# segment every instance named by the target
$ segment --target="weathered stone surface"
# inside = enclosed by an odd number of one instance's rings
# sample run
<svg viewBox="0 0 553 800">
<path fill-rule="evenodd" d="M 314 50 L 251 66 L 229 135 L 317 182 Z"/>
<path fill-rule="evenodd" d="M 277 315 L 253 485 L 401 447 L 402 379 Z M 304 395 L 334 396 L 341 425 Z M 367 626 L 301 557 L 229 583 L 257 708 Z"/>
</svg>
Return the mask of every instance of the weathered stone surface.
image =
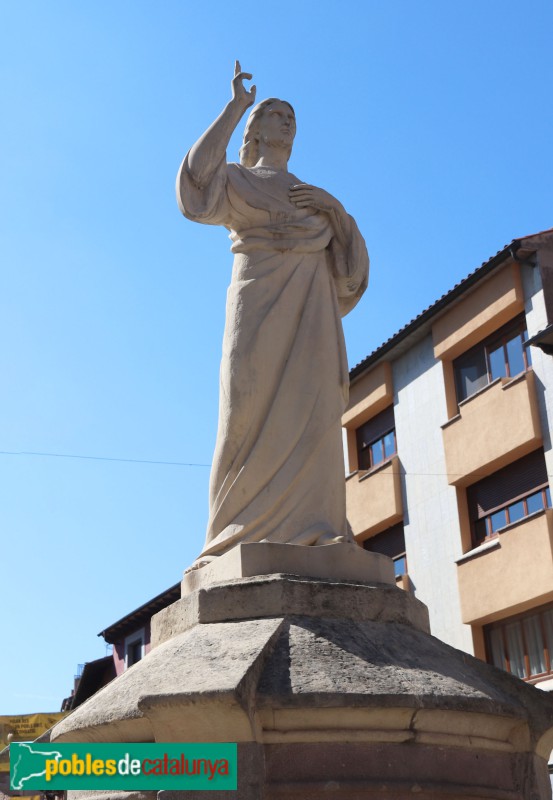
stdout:
<svg viewBox="0 0 553 800">
<path fill-rule="evenodd" d="M 152 648 L 197 624 L 292 615 L 399 623 L 429 633 L 428 611 L 425 605 L 406 592 L 398 590 L 394 585 L 345 582 L 326 580 L 323 585 L 319 580 L 287 575 L 273 575 L 231 581 L 215 584 L 186 595 L 154 616 L 152 620 Z"/>
<path fill-rule="evenodd" d="M 244 764 L 237 800 L 376 798 L 384 800 L 455 798 L 498 800 L 546 800 L 549 796 L 546 759 L 553 745 L 553 697 L 438 640 L 404 618 L 404 623 L 387 620 L 419 602 L 399 589 L 355 586 L 275 576 L 215 586 L 187 598 L 208 618 L 220 618 L 226 590 L 232 614 L 244 614 L 243 602 L 260 605 L 259 618 L 197 623 L 156 647 L 141 661 L 86 702 L 52 730 L 52 741 L 238 741 Z M 290 613 L 305 606 L 311 596 L 311 613 Z"/>
<path fill-rule="evenodd" d="M 267 662 L 258 687 L 258 707 L 272 707 L 274 698 L 278 697 L 281 708 L 300 705 L 319 708 L 335 705 L 339 698 L 347 698 L 347 704 L 352 705 L 443 709 L 487 713 L 525 718 L 531 713 L 546 728 L 552 721 L 553 698 L 535 691 L 515 678 L 447 645 L 435 638 L 405 626 L 392 623 L 362 622 L 321 619 L 296 617 L 283 624 L 271 657 Z"/>
<path fill-rule="evenodd" d="M 381 583 L 395 586 L 393 562 L 386 556 L 364 550 L 356 543 L 340 543 L 308 548 L 298 545 L 269 542 L 240 543 L 223 555 L 216 558 L 204 567 L 186 572 L 182 582 L 183 595 L 219 582 L 264 575 L 281 574 L 300 576 L 324 580 L 356 581 Z"/>
<path fill-rule="evenodd" d="M 269 619 L 199 626 L 166 642 L 97 693 L 54 728 L 53 737 L 60 741 L 156 741 L 152 720 L 157 714 L 143 714 L 143 706 L 149 709 L 165 705 L 175 708 L 179 703 L 197 706 L 205 698 L 226 705 L 230 712 L 237 712 L 235 697 L 247 697 L 251 681 L 260 678 L 256 671 L 263 662 L 259 660 L 281 625 L 281 620 Z M 201 716 L 195 721 L 202 729 L 196 732 L 190 720 L 181 719 L 182 729 L 175 738 L 163 738 L 158 741 L 211 741 L 206 737 Z M 215 737 L 213 741 L 229 741 Z"/>
<path fill-rule="evenodd" d="M 420 800 L 454 800 L 461 798 L 476 800 L 530 800 L 532 793 L 525 793 L 528 788 L 523 775 L 516 775 L 513 781 L 513 765 L 510 753 L 487 753 L 484 765 L 481 752 L 457 748 L 415 747 L 409 744 L 377 745 L 369 749 L 361 743 L 333 744 L 324 745 L 302 744 L 266 747 L 267 800 L 286 797 L 295 800 L 315 800 L 321 797 L 357 799 L 388 797 L 392 800 Z"/>
<path fill-rule="evenodd" d="M 300 615 L 283 615 L 260 619 L 199 624 L 158 646 L 145 658 L 86 702 L 54 729 L 57 738 L 79 731 L 80 736 L 103 739 L 106 724 L 113 733 L 113 724 L 125 724 L 126 736 L 133 730 L 132 740 L 152 738 L 152 709 L 165 705 L 186 705 L 228 696 L 250 717 L 254 709 L 285 708 L 374 707 L 455 710 L 525 719 L 532 715 L 537 730 L 551 727 L 553 699 L 511 676 L 451 647 L 419 630 L 399 623 Z M 333 585 L 319 584 L 320 605 Z M 174 735 L 192 735 L 191 727 L 182 717 L 182 730 Z M 255 725 L 253 721 L 243 736 L 256 739 Z M 263 588 L 270 589 L 273 582 L 267 582 Z M 400 589 L 394 592 L 408 598 Z M 414 730 L 411 719 L 407 728 Z"/>
</svg>

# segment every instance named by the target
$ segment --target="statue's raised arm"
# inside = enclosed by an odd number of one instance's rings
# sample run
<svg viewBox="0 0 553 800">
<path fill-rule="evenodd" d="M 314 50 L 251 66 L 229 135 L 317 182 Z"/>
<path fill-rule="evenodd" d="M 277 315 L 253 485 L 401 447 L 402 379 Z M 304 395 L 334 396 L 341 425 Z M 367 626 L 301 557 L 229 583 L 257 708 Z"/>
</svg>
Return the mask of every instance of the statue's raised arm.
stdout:
<svg viewBox="0 0 553 800">
<path fill-rule="evenodd" d="M 348 370 L 340 316 L 353 308 L 367 286 L 368 258 L 364 241 L 352 217 L 332 194 L 302 181 L 287 170 L 296 131 L 296 113 L 289 103 L 272 97 L 253 107 L 245 127 L 239 163 L 226 163 L 226 147 L 242 115 L 254 101 L 255 87 L 247 91 L 242 82 L 252 78 L 236 63 L 232 100 L 187 155 L 179 173 L 177 191 L 180 208 L 188 219 L 229 229 L 234 263 L 228 294 L 221 374 L 219 425 L 210 483 L 210 515 L 205 546 L 196 567 L 243 542 L 276 542 L 314 546 L 352 539 L 345 513 L 345 484 L 340 420 L 348 396 Z"/>
<path fill-rule="evenodd" d="M 234 76 L 232 80 L 232 98 L 218 117 L 190 150 L 187 167 L 191 178 L 199 186 L 204 186 L 212 177 L 225 154 L 231 136 L 247 108 L 254 104 L 256 92 L 256 87 L 252 85 L 248 92 L 244 86 L 244 80 L 252 80 L 252 74 L 241 71 L 240 63 L 236 60 Z"/>
</svg>

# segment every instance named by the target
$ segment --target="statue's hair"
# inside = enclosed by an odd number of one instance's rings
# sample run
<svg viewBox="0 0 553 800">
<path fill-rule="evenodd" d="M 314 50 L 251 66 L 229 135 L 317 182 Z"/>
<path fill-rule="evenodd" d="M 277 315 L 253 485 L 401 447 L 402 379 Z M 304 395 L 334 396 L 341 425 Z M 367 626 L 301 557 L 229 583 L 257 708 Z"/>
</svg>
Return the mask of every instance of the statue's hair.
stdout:
<svg viewBox="0 0 553 800">
<path fill-rule="evenodd" d="M 259 123 L 265 109 L 269 105 L 276 102 L 282 102 L 289 106 L 295 117 L 295 111 L 291 104 L 277 98 L 268 98 L 257 104 L 252 110 L 249 116 L 245 127 L 242 146 L 239 151 L 241 164 L 246 167 L 254 167 L 259 158 L 259 143 L 257 137 L 259 127 Z"/>
</svg>

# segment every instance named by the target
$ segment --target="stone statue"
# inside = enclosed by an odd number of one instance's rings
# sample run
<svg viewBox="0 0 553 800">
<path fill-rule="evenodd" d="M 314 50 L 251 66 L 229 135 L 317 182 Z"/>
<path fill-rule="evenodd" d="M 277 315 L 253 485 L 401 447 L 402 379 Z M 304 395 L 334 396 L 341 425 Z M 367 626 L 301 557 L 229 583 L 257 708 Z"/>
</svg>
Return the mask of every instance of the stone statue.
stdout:
<svg viewBox="0 0 553 800">
<path fill-rule="evenodd" d="M 228 228 L 235 260 L 227 300 L 220 382 L 219 426 L 210 482 L 210 516 L 204 549 L 194 567 L 201 566 L 240 543 L 265 542 L 317 545 L 353 540 L 345 515 L 345 484 L 340 420 L 348 398 L 349 380 L 341 318 L 355 306 L 367 286 L 369 262 L 365 244 L 355 223 L 337 199 L 322 189 L 303 183 L 287 169 L 296 130 L 295 112 L 289 103 L 270 97 L 254 107 L 247 121 L 239 163 L 226 163 L 226 150 L 230 137 L 248 107 L 255 102 L 255 85 L 248 92 L 243 82 L 252 78 L 236 61 L 231 101 L 185 157 L 177 178 L 178 207 L 189 220 Z"/>
</svg>

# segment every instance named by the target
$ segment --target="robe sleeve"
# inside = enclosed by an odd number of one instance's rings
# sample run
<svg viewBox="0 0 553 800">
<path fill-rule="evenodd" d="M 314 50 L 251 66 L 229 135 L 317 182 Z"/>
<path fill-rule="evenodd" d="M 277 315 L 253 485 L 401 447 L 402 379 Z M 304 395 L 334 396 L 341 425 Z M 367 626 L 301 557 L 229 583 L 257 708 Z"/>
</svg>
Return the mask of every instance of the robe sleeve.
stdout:
<svg viewBox="0 0 553 800">
<path fill-rule="evenodd" d="M 334 237 L 331 241 L 328 248 L 331 272 L 333 276 L 337 294 L 341 316 L 343 317 L 353 309 L 367 288 L 369 268 L 369 258 L 365 242 L 353 218 L 349 216 L 350 228 L 345 247 Z"/>
<path fill-rule="evenodd" d="M 203 186 L 198 185 L 191 176 L 188 165 L 189 154 L 187 154 L 179 170 L 176 185 L 177 200 L 180 210 L 186 218 L 196 222 L 215 225 L 226 225 L 230 210 L 227 188 L 227 166 L 225 158 L 222 159 L 209 182 Z"/>
</svg>

